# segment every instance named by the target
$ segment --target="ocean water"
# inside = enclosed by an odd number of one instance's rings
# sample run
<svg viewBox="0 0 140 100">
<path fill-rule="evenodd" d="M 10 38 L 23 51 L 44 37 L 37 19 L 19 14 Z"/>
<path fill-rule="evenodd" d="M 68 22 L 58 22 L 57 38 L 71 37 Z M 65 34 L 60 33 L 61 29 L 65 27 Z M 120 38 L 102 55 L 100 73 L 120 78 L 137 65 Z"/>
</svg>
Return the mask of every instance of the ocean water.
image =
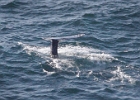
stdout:
<svg viewBox="0 0 140 100">
<path fill-rule="evenodd" d="M 0 0 L 0 100 L 140 100 L 140 0 Z M 85 34 L 83 37 L 66 40 L 60 40 L 58 51 L 59 53 L 59 58 L 53 60 L 50 56 L 50 41 L 44 40 L 43 38 L 62 36 L 67 36 L 76 35 L 78 34 Z"/>
</svg>

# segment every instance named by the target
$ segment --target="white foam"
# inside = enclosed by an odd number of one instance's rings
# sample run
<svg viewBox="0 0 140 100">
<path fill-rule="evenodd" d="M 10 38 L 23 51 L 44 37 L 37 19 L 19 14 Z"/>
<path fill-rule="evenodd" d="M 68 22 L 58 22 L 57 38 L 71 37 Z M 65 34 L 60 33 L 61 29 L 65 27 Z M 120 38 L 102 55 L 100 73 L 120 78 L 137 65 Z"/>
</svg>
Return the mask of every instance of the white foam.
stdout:
<svg viewBox="0 0 140 100">
<path fill-rule="evenodd" d="M 50 72 L 43 69 L 43 72 L 47 73 L 48 77 L 49 76 L 55 73 L 56 72 Z"/>
<path fill-rule="evenodd" d="M 32 46 L 25 44 L 21 42 L 19 42 L 17 43 L 23 47 L 23 50 L 25 50 L 27 54 L 31 55 L 31 53 L 34 53 L 39 56 L 45 59 L 46 58 L 48 58 L 50 54 L 49 55 L 50 49 L 50 47 L 42 47 Z"/>
<path fill-rule="evenodd" d="M 50 47 L 44 47 L 32 46 L 19 42 L 18 44 L 22 46 L 25 51 L 30 55 L 30 54 L 34 53 L 38 56 L 39 56 L 47 61 L 49 61 L 49 64 L 61 70 L 67 70 L 69 68 L 75 67 L 78 71 L 78 67 L 81 65 L 77 66 L 76 66 L 75 62 L 76 63 L 75 59 L 82 59 L 87 60 L 92 63 L 95 61 L 100 62 L 109 62 L 115 59 L 114 57 L 113 57 L 109 54 L 107 54 L 100 50 L 88 47 L 74 46 L 69 45 L 62 47 L 61 46 L 58 50 L 59 54 L 59 58 L 55 59 L 51 58 L 50 55 Z M 85 64 L 81 62 L 83 65 Z"/>
<path fill-rule="evenodd" d="M 70 71 L 74 71 L 69 68 L 74 68 L 75 73 L 76 72 L 77 72 L 76 77 L 79 77 L 82 72 L 81 71 L 79 67 L 81 66 L 81 65 L 77 65 L 76 64 L 76 59 L 80 59 L 87 60 L 92 63 L 95 63 L 95 61 L 99 63 L 105 62 L 111 62 L 113 60 L 118 60 L 111 55 L 104 52 L 100 50 L 89 47 L 73 46 L 69 45 L 62 47 L 61 46 L 58 50 L 59 54 L 59 58 L 55 59 L 51 58 L 50 55 L 50 47 L 41 47 L 28 45 L 20 42 L 17 43 L 22 46 L 25 51 L 30 55 L 33 53 L 47 61 L 50 65 L 60 70 L 65 71 L 63 70 Z M 119 67 L 118 65 L 116 70 L 111 72 L 113 74 L 112 78 L 110 78 L 109 82 L 117 81 L 118 80 L 122 82 L 122 83 L 126 82 L 135 83 L 135 80 L 130 76 L 124 72 L 123 71 L 120 66 Z M 55 71 L 53 72 L 49 72 L 43 69 L 43 71 L 47 73 L 47 75 L 51 75 L 55 73 Z M 90 77 L 88 76 L 92 75 L 93 71 L 92 70 L 87 73 L 87 77 Z M 83 64 L 82 65 L 83 66 L 86 66 L 86 63 L 79 62 Z M 97 80 L 99 79 L 94 76 L 94 79 Z"/>
<path fill-rule="evenodd" d="M 115 59 L 115 58 L 108 54 L 105 54 L 103 51 L 95 49 L 88 47 L 73 46 L 67 46 L 59 48 L 59 52 L 61 55 L 70 56 L 81 58 L 83 58 L 88 59 L 94 61 L 92 60 L 101 61 L 110 61 L 114 59 Z"/>
<path fill-rule="evenodd" d="M 116 70 L 111 72 L 114 76 L 108 81 L 113 81 L 120 80 L 123 84 L 125 82 L 129 82 L 133 84 L 134 82 L 135 84 L 135 79 L 134 79 L 130 76 L 126 74 L 126 73 L 122 71 L 120 65 L 119 67 L 118 65 Z"/>
</svg>

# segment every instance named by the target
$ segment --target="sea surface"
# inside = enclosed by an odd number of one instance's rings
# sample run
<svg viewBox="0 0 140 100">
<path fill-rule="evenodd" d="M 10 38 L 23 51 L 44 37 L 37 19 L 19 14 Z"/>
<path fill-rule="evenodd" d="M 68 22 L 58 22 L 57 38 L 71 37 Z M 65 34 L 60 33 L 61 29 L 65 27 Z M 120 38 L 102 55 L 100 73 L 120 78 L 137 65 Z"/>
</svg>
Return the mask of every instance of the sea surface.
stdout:
<svg viewBox="0 0 140 100">
<path fill-rule="evenodd" d="M 0 100 L 140 100 L 140 0 L 0 0 Z M 50 49 L 51 41 L 43 39 L 46 38 L 76 35 L 79 34 L 85 34 L 84 36 L 72 39 L 60 40 L 58 50 L 59 58 L 54 59 L 50 57 Z"/>
</svg>

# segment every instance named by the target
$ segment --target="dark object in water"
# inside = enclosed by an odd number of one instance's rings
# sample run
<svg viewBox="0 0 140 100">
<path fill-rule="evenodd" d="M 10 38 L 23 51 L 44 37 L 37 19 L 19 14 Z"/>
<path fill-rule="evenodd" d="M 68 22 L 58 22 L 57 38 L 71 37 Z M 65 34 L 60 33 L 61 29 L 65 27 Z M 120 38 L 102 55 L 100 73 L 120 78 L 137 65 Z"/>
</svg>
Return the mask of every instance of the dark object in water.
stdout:
<svg viewBox="0 0 140 100">
<path fill-rule="evenodd" d="M 53 39 L 51 41 L 51 57 L 53 58 L 57 58 L 58 56 L 58 46 L 59 40 Z"/>
<path fill-rule="evenodd" d="M 46 40 L 51 40 L 51 57 L 54 58 L 58 58 L 58 46 L 59 40 L 66 39 L 76 38 L 86 35 L 84 34 L 80 34 L 71 36 L 57 37 L 52 37 L 44 39 Z"/>
</svg>

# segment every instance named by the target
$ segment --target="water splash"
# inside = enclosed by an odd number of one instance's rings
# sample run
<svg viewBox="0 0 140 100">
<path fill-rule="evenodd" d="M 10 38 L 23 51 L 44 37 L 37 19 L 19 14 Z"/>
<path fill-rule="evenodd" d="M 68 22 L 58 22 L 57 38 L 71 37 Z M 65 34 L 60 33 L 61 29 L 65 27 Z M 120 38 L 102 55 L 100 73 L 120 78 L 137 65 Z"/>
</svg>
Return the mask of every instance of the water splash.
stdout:
<svg viewBox="0 0 140 100">
<path fill-rule="evenodd" d="M 120 66 L 117 66 L 117 69 L 111 72 L 113 75 L 113 77 L 109 80 L 110 82 L 115 81 L 120 81 L 122 83 L 128 82 L 132 84 L 135 83 L 136 80 L 134 79 L 129 75 L 124 72 L 123 71 Z"/>
<path fill-rule="evenodd" d="M 109 54 L 107 54 L 100 50 L 88 47 L 75 46 L 69 45 L 62 47 L 61 46 L 58 50 L 59 54 L 59 58 L 55 59 L 51 58 L 50 55 L 50 47 L 46 47 L 32 46 L 27 44 L 21 43 L 23 42 L 18 42 L 19 45 L 23 47 L 23 49 L 27 54 L 31 55 L 32 53 L 42 58 L 48 62 L 47 64 L 50 66 L 54 67 L 54 69 L 57 69 L 63 71 L 72 71 L 74 74 L 76 71 L 76 75 L 78 78 L 81 73 L 81 70 L 78 68 L 85 66 L 86 66 L 90 64 L 95 64 L 96 61 L 98 65 L 100 62 L 101 64 L 103 63 L 110 62 L 114 60 L 115 60 L 115 58 Z M 89 75 L 91 74 L 90 72 Z"/>
<path fill-rule="evenodd" d="M 63 47 L 62 46 L 59 50 L 60 54 L 68 56 L 73 56 L 74 57 L 75 56 L 79 58 L 83 58 L 93 61 L 93 60 L 98 61 L 111 61 L 116 59 L 109 54 L 107 54 L 100 50 L 88 47 L 73 46 L 68 46 L 70 45 Z"/>
<path fill-rule="evenodd" d="M 28 45 L 20 42 L 18 44 L 22 46 L 23 48 L 23 50 L 25 50 L 27 54 L 32 55 L 30 54 L 35 53 L 37 57 L 38 56 L 42 58 L 47 61 L 48 66 L 51 66 L 55 70 L 51 71 L 46 70 L 42 67 L 43 68 L 43 72 L 47 73 L 47 75 L 51 75 L 57 73 L 58 70 L 59 71 L 75 73 L 74 75 L 77 77 L 79 77 L 83 74 L 85 74 L 85 72 L 84 72 L 80 69 L 81 65 L 84 66 L 86 66 L 86 64 L 98 62 L 97 66 L 100 63 L 105 62 L 109 62 L 109 63 L 114 60 L 116 60 L 116 58 L 115 58 L 109 54 L 107 54 L 100 50 L 92 48 L 87 47 L 73 46 L 69 45 L 64 47 L 60 47 L 58 50 L 59 54 L 59 58 L 55 59 L 51 58 L 50 55 L 50 47 L 41 47 Z M 128 82 L 132 84 L 135 83 L 135 80 L 129 75 L 124 72 L 120 66 L 115 67 L 118 68 L 115 70 L 110 72 L 112 75 L 110 79 L 107 81 L 111 82 L 115 82 L 118 81 L 122 83 Z M 88 77 L 93 75 L 95 77 L 93 74 L 93 70 L 91 68 L 90 71 L 87 72 L 86 76 Z M 56 71 L 55 69 L 57 69 L 57 71 Z M 76 63 L 79 62 L 78 64 Z M 89 63 L 84 63 L 87 62 Z M 97 79 L 99 78 L 94 78 Z M 100 74 L 100 71 L 99 72 Z"/>
</svg>

